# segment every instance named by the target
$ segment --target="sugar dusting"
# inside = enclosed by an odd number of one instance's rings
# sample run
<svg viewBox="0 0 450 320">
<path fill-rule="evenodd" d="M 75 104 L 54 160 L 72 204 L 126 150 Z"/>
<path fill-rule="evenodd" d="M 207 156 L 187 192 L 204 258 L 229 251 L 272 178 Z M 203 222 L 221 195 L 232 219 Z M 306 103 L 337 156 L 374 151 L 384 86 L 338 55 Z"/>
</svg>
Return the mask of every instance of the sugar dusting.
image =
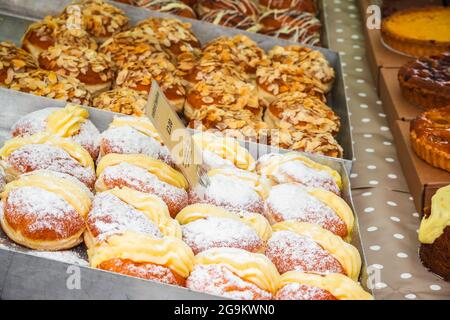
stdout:
<svg viewBox="0 0 450 320">
<path fill-rule="evenodd" d="M 274 299 L 281 300 L 335 300 L 331 294 L 324 290 L 320 288 L 306 285 L 297 283 L 290 283 L 280 288 L 276 295 Z"/>
</svg>

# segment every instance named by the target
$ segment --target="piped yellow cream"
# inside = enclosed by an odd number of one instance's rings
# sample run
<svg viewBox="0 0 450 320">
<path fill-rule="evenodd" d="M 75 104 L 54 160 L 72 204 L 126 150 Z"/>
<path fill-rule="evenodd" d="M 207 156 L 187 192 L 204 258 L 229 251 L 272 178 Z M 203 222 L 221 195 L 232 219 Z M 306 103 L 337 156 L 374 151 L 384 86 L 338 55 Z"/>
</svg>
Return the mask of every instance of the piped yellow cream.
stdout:
<svg viewBox="0 0 450 320">
<path fill-rule="evenodd" d="M 357 249 L 353 246 L 343 241 L 340 237 L 325 229 L 324 229 L 317 225 L 305 222 L 289 221 L 283 221 L 272 226 L 273 232 L 285 230 L 293 232 L 297 234 L 309 237 L 317 243 L 336 258 L 344 269 L 347 275 L 352 279 L 356 281 L 358 279 L 361 267 L 361 258 Z"/>
<path fill-rule="evenodd" d="M 148 118 L 144 117 L 123 116 L 121 117 L 114 117 L 113 121 L 110 123 L 109 128 L 115 128 L 119 127 L 128 126 L 132 127 L 138 131 L 145 135 L 153 138 L 163 144 L 163 142 L 156 129 Z"/>
<path fill-rule="evenodd" d="M 89 112 L 85 109 L 80 106 L 72 104 L 68 104 L 63 108 L 59 109 L 51 113 L 47 118 L 47 122 L 46 131 L 54 135 L 62 137 L 70 137 L 78 133 L 82 124 L 87 120 L 89 116 Z"/>
<path fill-rule="evenodd" d="M 439 189 L 432 198 L 431 205 L 431 214 L 427 217 L 422 219 L 419 230 L 419 242 L 426 244 L 432 244 L 436 239 L 442 235 L 446 227 L 450 225 L 450 185 Z"/>
<path fill-rule="evenodd" d="M 179 188 L 188 189 L 188 183 L 186 179 L 182 174 L 182 173 L 174 169 L 163 162 L 143 154 L 115 154 L 111 153 L 101 158 L 97 165 L 97 177 L 99 177 L 104 170 L 108 167 L 117 165 L 123 163 L 128 163 L 140 167 L 157 176 L 162 181 Z"/>
</svg>

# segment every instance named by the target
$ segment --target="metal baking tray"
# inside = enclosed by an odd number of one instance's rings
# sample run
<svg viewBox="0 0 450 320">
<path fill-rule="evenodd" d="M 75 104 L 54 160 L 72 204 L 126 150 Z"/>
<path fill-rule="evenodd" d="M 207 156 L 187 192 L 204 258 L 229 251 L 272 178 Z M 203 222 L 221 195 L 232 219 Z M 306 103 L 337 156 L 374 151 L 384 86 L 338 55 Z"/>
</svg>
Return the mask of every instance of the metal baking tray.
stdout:
<svg viewBox="0 0 450 320">
<path fill-rule="evenodd" d="M 39 252 L 27 249 L 10 241 L 0 229 L 0 299 L 111 299 L 205 299 L 218 298 L 210 295 L 194 292 L 188 289 L 130 277 L 90 268 L 87 262 L 86 251 L 83 244 L 72 250 L 60 252 Z M 64 101 L 45 98 L 7 89 L 0 88 L 0 99 L 2 106 L 0 110 L 0 147 L 10 136 L 10 127 L 21 117 L 31 112 L 48 107 L 64 107 Z M 343 163 L 334 159 L 305 154 L 310 158 L 320 163 L 328 165 L 339 172 L 343 179 L 343 197 L 354 210 L 348 173 Z M 111 112 L 87 107 L 90 113 L 90 119 L 101 131 L 105 130 L 115 114 Z M 367 279 L 366 262 L 360 236 L 358 220 L 355 213 L 355 225 L 352 243 L 360 252 L 363 264 L 360 281 L 367 291 Z M 254 143 L 244 144 L 252 154 L 257 157 L 270 152 L 276 151 L 276 148 Z M 80 277 L 79 287 L 73 288 L 73 277 L 77 272 Z"/>
<path fill-rule="evenodd" d="M 11 40 L 19 45 L 21 42 L 21 38 L 26 29 L 27 24 L 32 23 L 33 21 L 41 19 L 47 15 L 55 15 L 61 12 L 65 6 L 72 2 L 71 0 L 42 0 L 38 1 L 30 0 L 0 0 L 0 40 Z M 174 17 L 192 24 L 192 29 L 202 44 L 204 44 L 220 36 L 226 35 L 230 36 L 240 34 L 244 34 L 257 42 L 260 47 L 267 51 L 276 45 L 286 46 L 289 45 L 298 45 L 298 43 L 263 35 L 225 27 L 212 25 L 212 24 L 196 20 L 181 17 L 114 2 L 115 6 L 122 8 L 130 19 L 132 24 L 149 17 Z M 341 128 L 337 138 L 344 150 L 344 156 L 342 160 L 349 171 L 351 170 L 352 163 L 354 155 L 353 148 L 352 139 L 343 72 L 339 54 L 324 48 L 316 47 L 311 47 L 322 52 L 334 68 L 336 75 L 335 83 L 332 90 L 327 97 L 328 103 L 341 118 Z"/>
</svg>

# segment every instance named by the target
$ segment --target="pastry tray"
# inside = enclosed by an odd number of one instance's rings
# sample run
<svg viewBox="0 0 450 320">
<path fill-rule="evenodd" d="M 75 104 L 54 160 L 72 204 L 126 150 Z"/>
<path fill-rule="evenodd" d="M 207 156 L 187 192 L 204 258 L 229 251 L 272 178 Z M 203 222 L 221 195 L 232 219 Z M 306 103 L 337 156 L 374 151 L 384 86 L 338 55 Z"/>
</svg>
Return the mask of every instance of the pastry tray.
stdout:
<svg viewBox="0 0 450 320">
<path fill-rule="evenodd" d="M 27 249 L 11 242 L 0 229 L 0 299 L 132 299 L 211 299 L 216 297 L 191 291 L 185 288 L 162 284 L 152 281 L 139 279 L 90 268 L 86 258 L 86 250 L 83 245 L 71 250 L 60 252 L 40 252 Z M 21 117 L 31 112 L 48 107 L 63 107 L 66 102 L 36 96 L 16 91 L 0 88 L 0 146 L 10 137 L 10 127 Z M 343 162 L 329 158 L 305 154 L 308 157 L 320 163 L 328 165 L 339 172 L 343 179 L 343 189 L 342 196 L 354 211 L 348 172 Z M 355 225 L 352 243 L 360 252 L 363 264 L 360 280 L 362 285 L 367 289 L 368 279 L 367 275 L 365 257 L 359 231 L 358 219 L 355 212 Z M 87 107 L 90 113 L 90 119 L 101 132 L 105 130 L 115 114 L 111 112 Z M 264 145 L 246 142 L 245 145 L 255 158 L 278 149 Z"/>
<path fill-rule="evenodd" d="M 0 41 L 10 40 L 20 45 L 22 37 L 26 30 L 27 25 L 48 15 L 54 15 L 60 13 L 66 5 L 72 2 L 71 0 L 0 0 Z M 226 35 L 231 36 L 239 34 L 244 34 L 255 41 L 262 48 L 267 51 L 276 45 L 284 46 L 291 45 L 298 45 L 298 43 L 250 32 L 246 32 L 241 30 L 214 25 L 204 22 L 149 10 L 115 2 L 113 4 L 123 10 L 130 19 L 132 25 L 139 21 L 149 17 L 167 17 L 176 18 L 191 23 L 193 32 L 198 38 L 202 44 L 204 44 L 218 37 Z M 332 90 L 327 97 L 328 103 L 339 116 L 341 119 L 341 128 L 337 138 L 344 150 L 344 157 L 342 160 L 349 171 L 351 170 L 352 163 L 354 155 L 353 148 L 352 139 L 343 72 L 339 54 L 324 48 L 316 47 L 311 47 L 322 52 L 335 70 L 336 76 L 335 82 Z"/>
</svg>

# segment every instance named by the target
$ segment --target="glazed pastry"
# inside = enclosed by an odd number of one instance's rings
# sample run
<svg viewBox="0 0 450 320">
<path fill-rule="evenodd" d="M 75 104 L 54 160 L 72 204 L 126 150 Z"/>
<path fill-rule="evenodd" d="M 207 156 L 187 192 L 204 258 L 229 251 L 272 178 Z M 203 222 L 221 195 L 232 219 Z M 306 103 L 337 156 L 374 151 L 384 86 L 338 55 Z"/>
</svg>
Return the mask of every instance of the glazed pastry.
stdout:
<svg viewBox="0 0 450 320">
<path fill-rule="evenodd" d="M 199 50 L 201 46 L 199 41 L 191 30 L 191 24 L 183 22 L 177 19 L 162 18 L 149 18 L 140 22 L 139 22 L 136 28 L 141 29 L 145 32 L 156 37 L 166 51 L 170 52 L 174 59 L 177 59 L 178 55 L 188 52 L 194 52 Z"/>
<path fill-rule="evenodd" d="M 185 101 L 186 92 L 181 79 L 175 75 L 176 67 L 167 59 L 166 59 L 164 54 L 156 54 L 142 62 L 135 62 L 124 64 L 118 73 L 116 80 L 116 87 L 123 87 L 128 88 L 146 93 L 150 92 L 152 80 L 155 80 L 158 84 L 166 97 L 177 112 L 182 112 Z"/>
<path fill-rule="evenodd" d="M 450 105 L 450 52 L 436 56 L 424 57 L 408 62 L 399 69 L 398 78 L 402 93 L 406 100 L 411 103 L 427 109 L 432 108 L 446 107 Z"/>
<path fill-rule="evenodd" d="M 188 204 L 188 196 L 186 190 L 188 187 L 188 183 L 182 174 L 163 162 L 142 154 L 108 154 L 99 161 L 97 167 L 97 180 L 95 186 L 97 192 L 105 191 L 116 187 L 120 188 L 124 187 L 128 187 L 134 190 L 159 196 L 166 204 L 172 217 Z"/>
<path fill-rule="evenodd" d="M 181 224 L 183 241 L 190 246 L 194 253 L 197 254 L 208 249 L 225 247 L 232 248 L 238 248 L 252 252 L 263 252 L 265 244 L 272 232 L 269 222 L 262 215 L 247 212 L 233 213 L 219 207 L 207 204 L 194 204 L 184 208 L 175 218 Z"/>
<path fill-rule="evenodd" d="M 236 11 L 240 13 L 250 17 L 256 20 L 259 13 L 258 9 L 255 3 L 251 0 L 198 0 L 196 5 L 196 9 L 201 18 L 208 13 L 213 10 L 229 10 Z"/>
<path fill-rule="evenodd" d="M 438 109 L 431 109 L 428 111 L 424 112 L 410 123 L 410 136 L 412 148 L 419 157 L 433 166 L 446 170 L 450 172 L 450 106 Z"/>
<path fill-rule="evenodd" d="M 153 280 L 167 284 L 184 286 L 185 280 L 189 275 L 193 268 L 194 262 L 194 256 L 191 249 L 180 239 L 172 237 L 156 238 L 150 235 L 128 231 L 121 234 L 114 235 L 109 237 L 100 245 L 89 249 L 88 254 L 91 267 L 149 280 Z"/>
<path fill-rule="evenodd" d="M 11 170 L 18 174 L 21 174 L 38 170 L 49 170 L 67 174 L 76 178 L 87 186 L 92 190 L 94 185 L 95 179 L 94 161 L 87 150 L 77 143 L 71 140 L 52 135 L 47 132 L 42 132 L 30 136 L 22 137 L 16 137 L 5 142 L 4 146 L 0 150 L 0 157 L 11 166 Z"/>
<path fill-rule="evenodd" d="M 107 39 L 116 34 L 129 28 L 129 20 L 123 11 L 108 3 L 102 0 L 82 0 L 77 3 L 71 4 L 65 8 L 61 15 L 62 18 L 72 23 L 78 24 L 100 43 L 102 43 Z"/>
<path fill-rule="evenodd" d="M 415 8 L 396 12 L 390 16 L 382 20 L 381 31 L 382 40 L 391 48 L 409 55 L 418 57 L 436 55 L 450 50 L 450 24 L 447 22 L 450 21 L 450 8 L 446 7 L 426 7 L 424 8 Z"/>
<path fill-rule="evenodd" d="M 320 46 L 320 41 L 321 23 L 319 19 L 315 17 L 315 15 L 305 11 L 275 10 L 270 10 L 261 15 L 258 21 L 260 27 L 258 31 L 260 33 L 309 45 Z"/>
<path fill-rule="evenodd" d="M 304 156 L 298 153 L 291 152 L 282 155 L 274 153 L 270 153 L 260 157 L 253 166 L 256 172 L 264 178 L 268 179 L 271 185 L 295 182 L 307 188 L 320 188 L 334 193 L 339 196 L 342 188 L 342 179 L 339 173 L 328 166 L 315 162 Z"/>
<path fill-rule="evenodd" d="M 175 0 L 135 0 L 135 5 L 141 7 L 161 12 L 174 14 L 179 16 L 194 19 L 198 18 L 195 12 L 189 5 L 187 5 L 181 1 Z"/>
<path fill-rule="evenodd" d="M 373 300 L 372 296 L 362 288 L 360 284 L 349 278 L 341 274 L 334 274 L 320 275 L 304 273 L 297 271 L 291 271 L 281 275 L 278 286 L 278 290 L 274 298 L 277 300 Z"/>
<path fill-rule="evenodd" d="M 192 136 L 192 138 L 196 144 L 202 151 L 202 165 L 207 171 L 218 168 L 225 167 L 234 167 L 248 171 L 255 161 L 250 153 L 245 148 L 241 146 L 237 140 L 230 137 L 222 137 L 208 133 L 199 133 Z"/>
<path fill-rule="evenodd" d="M 35 22 L 29 26 L 22 40 L 22 47 L 32 55 L 37 60 L 41 53 L 50 47 L 58 44 L 71 46 L 79 48 L 88 48 L 92 50 L 97 50 L 97 44 L 93 38 L 84 30 L 79 28 L 76 24 L 74 25 L 67 21 L 58 17 L 47 16 L 41 21 Z"/>
<path fill-rule="evenodd" d="M 361 258 L 357 249 L 329 231 L 324 229 L 317 225 L 305 222 L 299 222 L 291 220 L 278 223 L 272 226 L 274 233 L 267 243 L 265 254 L 275 265 L 281 274 L 292 270 L 304 272 L 320 274 L 339 273 L 345 275 L 357 282 L 361 266 Z"/>
<path fill-rule="evenodd" d="M 88 110 L 76 105 L 68 104 L 63 108 L 45 108 L 28 114 L 18 120 L 11 128 L 11 133 L 13 137 L 25 137 L 33 135 L 40 132 L 45 132 L 65 138 L 69 138 L 86 149 L 94 160 L 98 158 L 100 143 L 99 145 L 100 135 L 98 130 L 92 122 L 88 119 L 89 115 Z"/>
<path fill-rule="evenodd" d="M 45 170 L 38 170 L 31 173 L 22 175 L 19 179 L 7 184 L 1 196 L 2 200 L 0 207 L 0 220 L 3 230 L 11 240 L 26 247 L 37 250 L 54 251 L 68 249 L 76 246 L 82 242 L 82 234 L 85 229 L 84 219 L 89 212 L 93 195 L 83 184 L 69 175 Z"/>
<path fill-rule="evenodd" d="M 275 294 L 279 279 L 279 274 L 276 268 L 268 258 L 261 254 L 249 252 L 241 249 L 233 248 L 214 248 L 202 252 L 195 256 L 195 266 L 186 282 L 186 287 L 193 290 L 233 299 L 248 300 L 270 300 Z"/>
<path fill-rule="evenodd" d="M 351 235 L 354 223 L 354 217 L 351 209 L 344 200 L 333 193 L 322 189 L 311 188 L 307 189 L 296 183 L 286 183 L 272 187 L 265 203 L 265 214 L 269 221 L 273 223 L 291 220 L 316 224 L 342 238 L 349 242 Z"/>
<path fill-rule="evenodd" d="M 5 86 L 7 87 L 12 79 L 14 74 L 26 72 L 37 69 L 38 65 L 32 56 L 27 52 L 22 49 L 18 48 L 11 42 L 0 42 L 0 87 Z"/>
<path fill-rule="evenodd" d="M 63 76 L 51 71 L 36 69 L 36 70 L 28 72 L 14 74 L 8 87 L 10 89 L 16 90 L 36 95 L 65 101 L 80 104 L 89 104 L 91 100 L 91 96 L 85 85 L 75 78 Z"/>
<path fill-rule="evenodd" d="M 85 243 L 88 248 L 96 247 L 113 235 L 122 234 L 128 231 L 145 234 L 157 238 L 161 238 L 164 236 L 171 236 L 181 239 L 182 233 L 180 226 L 175 220 L 171 219 L 167 206 L 160 198 L 154 195 L 147 194 L 126 187 L 122 188 L 116 188 L 103 192 L 97 193 L 93 201 L 92 207 L 87 217 L 86 221 L 87 229 L 84 235 Z"/>
<path fill-rule="evenodd" d="M 125 64 L 140 61 L 145 61 L 153 56 L 151 55 L 165 53 L 156 37 L 148 34 L 141 30 L 136 28 L 131 30 L 119 33 L 105 41 L 99 48 L 99 52 L 106 54 L 115 64 L 117 68 L 121 68 Z M 168 60 L 171 57 L 166 53 Z"/>
<path fill-rule="evenodd" d="M 91 49 L 74 47 L 60 45 L 56 45 L 50 47 L 41 53 L 38 60 L 41 68 L 46 70 L 53 71 L 64 76 L 70 76 L 76 78 L 83 83 L 92 95 L 96 95 L 104 91 L 109 90 L 113 82 L 114 72 L 112 68 L 112 63 L 108 56 Z"/>
<path fill-rule="evenodd" d="M 143 154 L 165 162 L 166 163 L 173 166 L 173 161 L 170 155 L 170 151 L 162 144 L 162 140 L 151 122 L 148 118 L 144 117 L 123 116 L 119 117 L 116 116 L 110 124 L 107 130 L 102 133 L 100 143 L 100 151 L 101 157 L 111 153 L 120 154 Z"/>
<path fill-rule="evenodd" d="M 317 14 L 318 10 L 315 0 L 258 0 L 260 6 L 266 9 L 275 9 L 280 10 L 289 9 L 289 11 L 309 12 L 315 15 Z"/>
<path fill-rule="evenodd" d="M 221 9 L 219 10 L 212 10 L 202 16 L 201 20 L 217 25 L 221 25 L 227 27 L 235 28 L 251 32 L 257 32 L 260 28 L 259 24 L 255 20 L 254 18 L 243 13 L 237 10 L 231 10 Z"/>
<path fill-rule="evenodd" d="M 320 51 L 301 46 L 291 46 L 280 47 L 282 46 L 274 46 L 268 53 L 268 58 L 273 61 L 286 65 L 288 69 L 295 70 L 295 72 L 302 73 L 311 78 L 318 80 L 320 84 L 316 83 L 323 92 L 328 93 L 332 88 L 335 76 L 334 70 L 324 55 Z"/>
<path fill-rule="evenodd" d="M 288 95 L 294 93 L 303 93 L 316 98 L 322 101 L 326 102 L 325 92 L 321 83 L 318 79 L 307 76 L 303 71 L 285 64 L 282 64 L 276 61 L 272 61 L 270 65 L 258 67 L 256 74 L 256 81 L 259 99 L 263 101 L 267 106 L 271 103 L 276 101 L 279 95 L 284 94 Z"/>
<path fill-rule="evenodd" d="M 257 213 L 263 213 L 264 209 L 264 200 L 268 193 L 268 188 L 260 179 L 256 174 L 244 170 L 233 168 L 222 168 L 218 169 L 214 169 L 208 172 L 209 181 L 209 185 L 205 187 L 200 185 L 191 188 L 189 192 L 189 204 L 204 203 L 219 206 L 233 212 L 246 211 Z"/>
<path fill-rule="evenodd" d="M 450 186 L 440 188 L 432 198 L 431 208 L 425 208 L 424 216 L 421 222 L 419 230 L 419 240 L 421 244 L 420 251 L 420 257 L 423 264 L 433 272 L 442 277 L 447 281 L 450 281 L 450 194 Z"/>
<path fill-rule="evenodd" d="M 204 57 L 206 56 L 211 60 L 219 61 L 223 63 L 227 63 L 231 62 L 240 67 L 246 72 L 253 75 L 255 74 L 256 70 L 259 66 L 267 64 L 265 52 L 251 39 L 244 35 L 236 35 L 235 37 L 231 38 L 225 36 L 217 38 L 205 45 L 203 52 Z"/>
<path fill-rule="evenodd" d="M 147 101 L 146 96 L 144 92 L 134 90 L 127 88 L 116 88 L 106 92 L 104 92 L 93 98 L 92 106 L 96 108 L 129 115 L 138 116 L 143 116 L 145 113 L 145 109 Z"/>
</svg>

